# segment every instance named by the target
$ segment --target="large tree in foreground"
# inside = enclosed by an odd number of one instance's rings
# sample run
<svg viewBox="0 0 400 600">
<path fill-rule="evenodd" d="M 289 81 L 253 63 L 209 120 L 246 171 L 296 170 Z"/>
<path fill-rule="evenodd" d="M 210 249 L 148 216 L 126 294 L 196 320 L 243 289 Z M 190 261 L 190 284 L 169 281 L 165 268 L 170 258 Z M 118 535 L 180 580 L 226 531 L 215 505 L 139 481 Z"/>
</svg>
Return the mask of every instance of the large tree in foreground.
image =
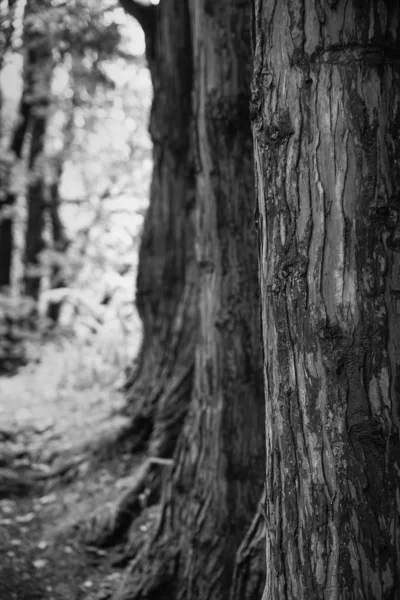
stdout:
<svg viewBox="0 0 400 600">
<path fill-rule="evenodd" d="M 399 418 L 400 378 L 400 205 L 399 198 L 400 176 L 400 10 L 398 2 L 351 1 L 317 2 L 302 0 L 262 1 L 256 3 L 255 24 L 256 42 L 252 110 L 259 212 L 263 347 L 265 356 L 267 476 L 266 516 L 267 572 L 265 598 L 286 600 L 313 598 L 382 600 L 400 598 L 400 530 L 399 526 L 400 466 Z"/>
<path fill-rule="evenodd" d="M 264 456 L 263 394 L 259 329 L 256 236 L 253 222 L 254 196 L 252 146 L 248 108 L 251 72 L 250 25 L 250 3 L 240 5 L 217 2 L 162 1 L 157 7 L 145 7 L 135 2 L 121 2 L 140 21 L 146 34 L 147 54 L 154 85 L 154 99 L 150 129 L 155 146 L 155 165 L 149 211 L 146 219 L 140 257 L 137 303 L 144 323 L 144 343 L 137 377 L 131 388 L 132 409 L 138 424 L 141 410 L 152 431 L 150 454 L 173 458 L 172 467 L 163 481 L 161 519 L 151 546 L 137 558 L 117 598 L 196 598 L 220 600 L 228 597 L 235 566 L 236 554 L 244 539 L 243 564 L 248 565 L 246 551 L 259 524 L 250 527 L 262 493 Z M 253 577 L 246 571 L 247 584 L 237 568 L 235 572 L 239 587 L 262 591 L 263 568 L 253 568 Z M 168 422 L 180 424 L 188 409 L 183 429 L 167 427 Z M 195 364 L 189 360 L 195 353 Z"/>
</svg>

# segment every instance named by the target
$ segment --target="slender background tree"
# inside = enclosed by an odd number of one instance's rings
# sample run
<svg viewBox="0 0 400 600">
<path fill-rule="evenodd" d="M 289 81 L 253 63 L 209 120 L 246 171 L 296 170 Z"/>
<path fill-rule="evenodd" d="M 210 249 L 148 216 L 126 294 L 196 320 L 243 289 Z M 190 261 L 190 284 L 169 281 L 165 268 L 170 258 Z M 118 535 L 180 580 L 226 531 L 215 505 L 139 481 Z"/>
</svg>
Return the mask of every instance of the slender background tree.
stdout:
<svg viewBox="0 0 400 600">
<path fill-rule="evenodd" d="M 27 212 L 27 223 L 25 237 L 24 276 L 24 293 L 38 301 L 40 289 L 41 275 L 40 254 L 44 248 L 43 234 L 45 222 L 46 194 L 45 171 L 45 137 L 50 115 L 51 97 L 51 85 L 54 66 L 53 51 L 54 42 L 50 22 L 42 16 L 47 13 L 42 9 L 51 7 L 50 0 L 45 4 L 32 0 L 27 5 L 24 16 L 24 49 L 26 58 L 24 64 L 24 89 L 20 107 L 21 123 L 17 130 L 18 148 L 13 148 L 17 158 L 21 158 L 22 149 L 28 133 L 30 134 L 27 168 L 27 188 L 26 192 Z"/>
</svg>

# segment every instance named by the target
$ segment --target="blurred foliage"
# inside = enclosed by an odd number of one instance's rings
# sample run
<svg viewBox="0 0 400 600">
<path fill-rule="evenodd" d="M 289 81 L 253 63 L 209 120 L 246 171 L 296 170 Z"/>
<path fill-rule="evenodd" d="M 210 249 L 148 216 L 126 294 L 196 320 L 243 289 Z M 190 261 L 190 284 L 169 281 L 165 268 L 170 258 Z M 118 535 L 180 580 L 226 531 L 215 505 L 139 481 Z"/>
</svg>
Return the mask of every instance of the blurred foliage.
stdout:
<svg viewBox="0 0 400 600">
<path fill-rule="evenodd" d="M 65 252 L 58 251 L 57 247 L 49 245 L 43 256 L 43 263 L 48 269 L 57 265 L 63 287 L 84 290 L 91 303 L 102 302 L 113 305 L 115 291 L 120 301 L 123 295 L 125 310 L 133 311 L 134 282 L 138 245 L 143 214 L 147 205 L 148 188 L 151 170 L 151 147 L 147 130 L 148 113 L 151 97 L 149 76 L 141 55 L 137 60 L 128 60 L 117 56 L 102 65 L 107 77 L 94 83 L 85 63 L 66 56 L 64 62 L 57 67 L 53 82 L 54 108 L 47 139 L 48 175 L 51 181 L 57 176 L 57 165 L 61 160 L 63 167 L 59 190 L 61 198 L 60 213 L 70 244 Z M 120 47 L 128 54 L 128 40 L 121 35 Z M 131 26 L 136 35 L 139 29 Z"/>
<path fill-rule="evenodd" d="M 42 90 L 36 85 L 35 93 L 50 97 L 50 110 L 46 134 L 44 169 L 47 191 L 47 202 L 50 207 L 55 194 L 62 232 L 67 243 L 58 245 L 50 213 L 46 220 L 45 249 L 41 254 L 42 292 L 38 312 L 45 318 L 51 303 L 60 303 L 60 328 L 73 331 L 84 338 L 114 327 L 120 337 L 128 335 L 127 319 L 133 320 L 138 331 L 133 305 L 135 269 L 139 235 L 146 205 L 151 168 L 151 147 L 147 131 L 148 114 L 151 98 L 150 80 L 142 53 L 144 48 L 141 29 L 131 20 L 127 21 L 117 2 L 86 0 L 49 0 L 36 3 L 37 11 L 30 18 L 29 28 L 46 33 L 51 38 L 54 64 L 51 89 Z M 3 149 L 8 147 L 13 128 L 8 124 L 17 122 L 16 88 L 21 90 L 22 74 L 21 63 L 16 52 L 8 61 L 8 74 L 14 78 L 13 89 L 2 79 L 3 98 L 2 115 L 7 124 L 1 133 L 0 142 Z M 3 152 L 0 167 L 0 177 L 6 187 L 13 166 L 12 184 L 22 196 L 25 174 L 21 165 L 11 165 L 10 153 Z M 15 222 L 18 255 L 23 255 L 23 230 L 25 226 L 25 208 L 20 201 Z"/>
<path fill-rule="evenodd" d="M 6 55 L 12 48 L 16 22 L 16 15 L 18 0 L 0 0 L 0 68 L 1 68 Z"/>
</svg>

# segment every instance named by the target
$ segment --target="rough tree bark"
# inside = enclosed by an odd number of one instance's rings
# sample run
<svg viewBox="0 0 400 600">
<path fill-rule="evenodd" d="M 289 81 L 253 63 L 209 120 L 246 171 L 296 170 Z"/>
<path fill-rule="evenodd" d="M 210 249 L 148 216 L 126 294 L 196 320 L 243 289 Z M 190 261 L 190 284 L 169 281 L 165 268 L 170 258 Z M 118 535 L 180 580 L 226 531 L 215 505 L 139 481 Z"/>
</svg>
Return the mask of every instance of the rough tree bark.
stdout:
<svg viewBox="0 0 400 600">
<path fill-rule="evenodd" d="M 64 256 L 70 243 L 63 224 L 60 214 L 61 203 L 60 190 L 65 158 L 64 152 L 61 152 L 55 159 L 52 171 L 52 180 L 47 189 L 49 206 L 49 215 L 51 223 L 53 248 L 58 253 L 51 265 L 50 276 L 50 288 L 53 289 L 67 287 L 67 282 L 64 273 L 64 269 L 62 264 L 60 264 L 60 255 Z M 47 306 L 46 315 L 51 321 L 53 326 L 58 323 L 62 306 L 62 300 L 58 299 L 49 301 Z"/>
<path fill-rule="evenodd" d="M 58 253 L 51 267 L 50 278 L 50 288 L 53 289 L 67 287 L 67 282 L 65 276 L 65 270 L 60 262 L 60 255 L 64 256 L 69 246 L 70 242 L 60 215 L 62 200 L 60 196 L 60 188 L 65 165 L 70 153 L 74 137 L 74 125 L 76 101 L 75 93 L 73 93 L 68 110 L 66 123 L 62 131 L 63 144 L 61 150 L 49 161 L 51 165 L 51 180 L 47 185 L 48 189 L 49 215 L 51 224 L 53 249 Z M 58 322 L 63 301 L 58 299 L 49 301 L 46 313 L 47 317 L 56 325 Z"/>
<path fill-rule="evenodd" d="M 153 144 L 153 169 L 149 208 L 146 215 L 141 239 L 136 294 L 136 304 L 143 328 L 142 346 L 132 375 L 126 383 L 127 405 L 131 420 L 130 437 L 133 450 L 146 446 L 148 455 L 153 459 L 171 459 L 190 403 L 193 384 L 194 356 L 198 327 L 198 293 L 194 222 L 195 178 L 191 137 L 193 68 L 189 16 L 187 1 L 173 0 L 155 5 L 147 5 L 131 0 L 119 0 L 124 9 L 139 22 L 145 34 L 147 60 L 152 80 L 154 96 L 150 118 L 150 134 Z M 147 460 L 143 465 L 131 489 L 107 510 L 98 510 L 89 525 L 83 524 L 83 535 L 90 543 L 111 544 L 120 534 L 124 534 L 143 508 L 141 498 L 144 494 L 147 502 L 153 504 L 159 501 L 162 468 L 158 462 Z"/>
<path fill-rule="evenodd" d="M 157 533 L 146 553 L 136 559 L 117 598 L 224 599 L 229 597 L 237 552 L 245 537 L 246 550 L 254 541 L 253 531 L 258 530 L 258 523 L 248 532 L 262 492 L 264 477 L 264 416 L 259 320 L 256 236 L 253 223 L 254 191 L 252 144 L 248 109 L 251 71 L 251 57 L 249 33 L 250 3 L 227 3 L 221 0 L 211 3 L 204 0 L 190 2 L 190 29 L 192 33 L 194 75 L 192 148 L 196 170 L 196 257 L 199 281 L 199 333 L 197 338 L 194 383 L 190 408 L 174 454 L 174 466 L 163 482 L 162 513 Z M 251 590 L 261 592 L 263 584 L 263 560 L 251 583 Z M 247 563 L 245 559 L 237 569 L 235 579 L 242 588 L 249 589 L 238 571 Z M 170 2 L 160 2 L 161 10 L 171 11 Z M 154 88 L 155 103 L 159 102 L 160 89 Z M 182 72 L 175 71 L 174 78 L 182 77 Z M 239 598 L 236 588 L 232 593 L 234 598 Z"/>
<path fill-rule="evenodd" d="M 260 234 L 259 252 L 261 280 L 263 345 L 265 356 L 267 462 L 266 467 L 266 599 L 384 600 L 400 598 L 399 458 L 400 338 L 399 290 L 400 286 L 400 102 L 399 4 L 390 2 L 283 0 L 279 2 L 259 0 L 255 4 L 255 28 L 256 44 L 252 107 Z"/>
</svg>

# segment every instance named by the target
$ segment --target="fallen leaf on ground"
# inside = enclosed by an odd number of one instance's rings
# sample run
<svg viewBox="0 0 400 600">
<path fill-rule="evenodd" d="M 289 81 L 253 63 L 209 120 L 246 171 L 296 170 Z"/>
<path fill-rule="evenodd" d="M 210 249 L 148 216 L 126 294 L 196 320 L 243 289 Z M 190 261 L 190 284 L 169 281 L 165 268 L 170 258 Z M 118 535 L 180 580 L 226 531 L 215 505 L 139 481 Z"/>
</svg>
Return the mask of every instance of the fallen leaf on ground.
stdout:
<svg viewBox="0 0 400 600">
<path fill-rule="evenodd" d="M 35 513 L 31 512 L 24 515 L 20 515 L 16 516 L 15 520 L 20 523 L 27 523 L 31 521 L 36 517 Z"/>
<path fill-rule="evenodd" d="M 44 568 L 47 564 L 48 561 L 45 559 L 38 559 L 34 561 L 33 560 L 33 565 L 36 569 L 40 569 Z"/>
<path fill-rule="evenodd" d="M 54 493 L 47 495 L 40 498 L 39 501 L 42 505 L 46 505 L 55 502 L 57 499 L 57 495 Z"/>
<path fill-rule="evenodd" d="M 13 539 L 10 541 L 11 545 L 16 546 L 22 545 L 20 544 L 22 543 L 20 539 Z"/>
</svg>

